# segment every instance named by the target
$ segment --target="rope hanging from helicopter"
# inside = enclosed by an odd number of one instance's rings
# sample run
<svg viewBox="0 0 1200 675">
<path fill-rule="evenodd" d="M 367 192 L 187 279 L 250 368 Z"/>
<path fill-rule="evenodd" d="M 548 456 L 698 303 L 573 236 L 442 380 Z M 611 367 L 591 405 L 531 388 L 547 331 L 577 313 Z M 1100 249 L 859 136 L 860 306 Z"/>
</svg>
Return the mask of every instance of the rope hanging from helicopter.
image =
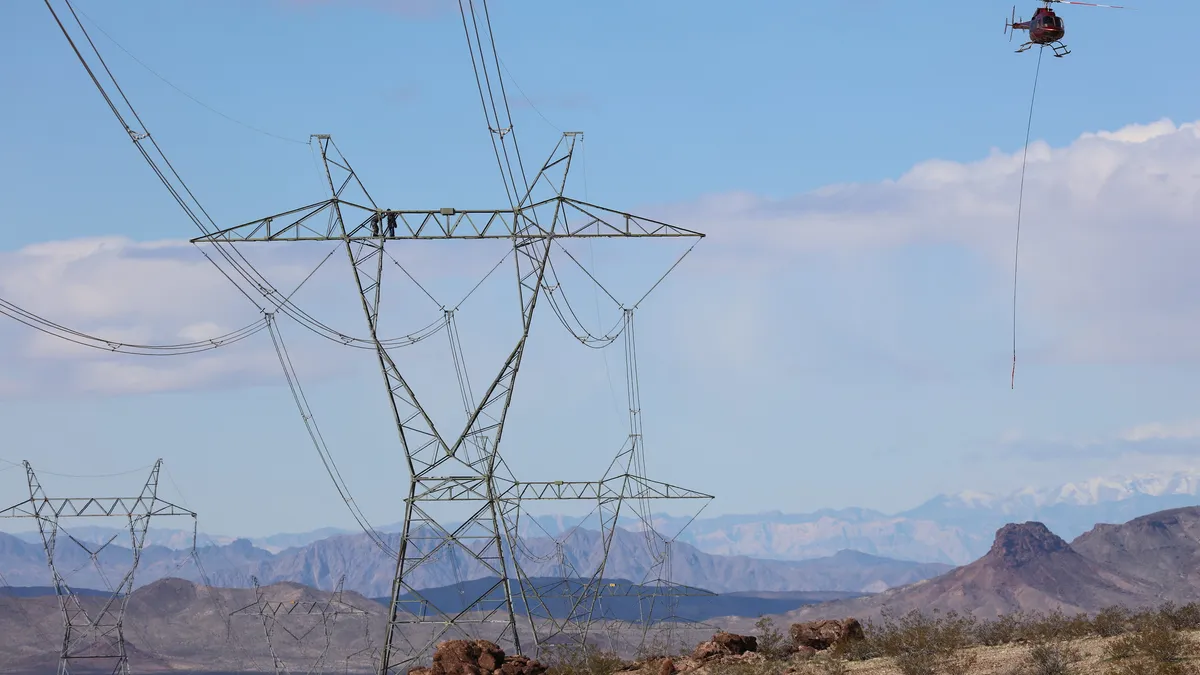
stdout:
<svg viewBox="0 0 1200 675">
<path fill-rule="evenodd" d="M 1012 360 L 1010 378 L 1010 388 L 1015 390 L 1015 372 L 1017 356 L 1017 290 L 1020 237 L 1022 218 L 1025 177 L 1027 166 L 1029 144 L 1038 83 L 1040 76 L 1040 67 L 1045 47 L 1043 45 L 1038 51 L 1038 56 L 1029 108 L 1021 168 L 1014 248 L 1013 273 L 1012 324 Z"/>
</svg>

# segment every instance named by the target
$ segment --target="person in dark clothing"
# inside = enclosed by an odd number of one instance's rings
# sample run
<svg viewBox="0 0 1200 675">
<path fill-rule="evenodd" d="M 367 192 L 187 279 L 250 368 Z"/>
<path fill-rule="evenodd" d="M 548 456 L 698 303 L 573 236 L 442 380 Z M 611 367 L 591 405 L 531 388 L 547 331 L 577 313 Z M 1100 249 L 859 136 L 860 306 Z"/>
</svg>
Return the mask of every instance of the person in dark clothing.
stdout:
<svg viewBox="0 0 1200 675">
<path fill-rule="evenodd" d="M 387 214 L 387 237 L 395 237 L 395 235 L 397 224 L 397 214 L 391 210 Z"/>
</svg>

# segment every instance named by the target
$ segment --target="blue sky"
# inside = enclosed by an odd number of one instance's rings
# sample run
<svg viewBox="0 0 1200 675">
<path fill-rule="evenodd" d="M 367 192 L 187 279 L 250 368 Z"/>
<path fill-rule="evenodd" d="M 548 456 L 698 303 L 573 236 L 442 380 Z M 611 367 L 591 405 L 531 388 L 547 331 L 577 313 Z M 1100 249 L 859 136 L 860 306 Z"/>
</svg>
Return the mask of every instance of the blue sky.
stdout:
<svg viewBox="0 0 1200 675">
<path fill-rule="evenodd" d="M 815 3 L 495 3 L 492 13 L 521 144 L 530 163 L 547 153 L 561 129 L 586 131 L 572 194 L 710 233 L 639 313 L 639 347 L 649 460 L 654 476 L 717 495 L 711 513 L 850 506 L 902 510 L 942 490 L 999 489 L 1191 463 L 1196 414 L 1195 235 L 1199 142 L 1190 123 L 1200 118 L 1190 31 L 1198 11 L 1191 3 L 1148 0 L 1135 11 L 1063 8 L 1073 55 L 1044 59 L 1027 187 L 1017 389 L 1008 390 L 1012 233 L 1020 152 L 1036 51 L 1017 55 L 1000 31 L 1011 5 L 993 2 L 909 4 L 866 0 L 837 7 Z M 323 198 L 307 134 L 331 133 L 384 207 L 484 207 L 503 203 L 456 7 L 437 0 L 413 3 L 289 1 L 115 4 L 78 0 L 93 37 L 160 144 L 218 221 L 231 225 Z M 6 224 L 0 231 L 0 295 L 72 327 L 165 342 L 251 322 L 252 308 L 190 248 L 171 244 L 195 235 L 119 129 L 40 2 L 0 7 L 0 120 L 8 130 L 0 188 Z M 145 466 L 160 456 L 207 531 L 250 535 L 350 523 L 306 436 L 265 333 L 225 350 L 166 363 L 47 344 L 18 325 L 0 325 L 3 456 L 62 474 L 107 474 Z M 593 478 L 625 434 L 620 342 L 606 353 L 580 348 L 546 310 L 538 320 L 506 441 L 523 478 Z M 283 324 L 315 412 L 361 506 L 377 523 L 399 520 L 403 471 L 371 360 Z M 493 280 L 459 319 L 477 382 L 512 342 L 492 327 L 512 324 L 509 273 Z M 646 248 L 574 247 L 632 301 L 682 250 L 657 243 Z M 493 265 L 501 249 L 398 252 L 441 298 L 459 296 Z M 363 333 L 341 258 L 334 258 L 306 292 L 305 307 L 347 332 Z M 451 420 L 454 391 L 434 363 L 447 357 L 441 342 L 412 358 L 415 377 Z M 252 259 L 285 278 L 319 261 L 329 248 L 254 250 Z M 408 332 L 437 314 L 410 287 L 394 289 L 395 332 Z M 617 310 L 577 276 L 577 292 L 607 326 Z M 134 61 L 121 48 L 206 106 L 295 143 L 256 133 L 194 102 Z M 21 480 L 12 470 L 0 472 L 0 489 L 20 500 Z M 93 490 L 84 479 L 46 478 L 46 485 Z M 1135 42 L 1140 21 L 1155 25 L 1154 44 Z M 1174 124 L 1081 139 L 1166 119 Z M 1154 439 L 1134 431 L 1157 424 Z"/>
</svg>

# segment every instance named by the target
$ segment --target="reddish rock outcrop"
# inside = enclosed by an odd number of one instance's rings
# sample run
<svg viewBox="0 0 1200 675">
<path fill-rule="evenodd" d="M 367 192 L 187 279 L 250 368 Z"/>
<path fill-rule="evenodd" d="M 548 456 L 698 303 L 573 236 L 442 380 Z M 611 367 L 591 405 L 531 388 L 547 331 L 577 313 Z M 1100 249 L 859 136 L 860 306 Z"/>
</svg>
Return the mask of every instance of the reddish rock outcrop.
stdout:
<svg viewBox="0 0 1200 675">
<path fill-rule="evenodd" d="M 723 646 L 712 640 L 699 643 L 693 651 L 691 657 L 696 660 L 703 661 L 723 655 L 731 654 Z"/>
<path fill-rule="evenodd" d="M 793 643 L 797 647 L 807 647 L 818 651 L 828 649 L 832 647 L 842 647 L 851 642 L 864 639 L 865 635 L 861 624 L 856 618 L 849 618 L 842 620 L 823 620 L 811 622 L 793 624 L 790 629 L 790 633 Z"/>
<path fill-rule="evenodd" d="M 507 657 L 502 649 L 494 643 L 486 640 L 450 640 L 439 644 L 434 652 L 432 667 L 416 667 L 409 670 L 407 675 L 541 675 L 547 670 L 546 666 L 525 656 L 517 656 Z"/>
<path fill-rule="evenodd" d="M 739 655 L 748 652 L 753 652 L 757 651 L 757 637 L 740 635 L 725 632 L 721 631 L 713 636 L 712 641 L 720 645 L 734 655 Z"/>
<path fill-rule="evenodd" d="M 702 661 L 723 656 L 736 656 L 751 652 L 757 652 L 757 638 L 753 636 L 745 636 L 722 631 L 714 634 L 711 640 L 699 643 L 691 655 L 693 659 Z"/>
</svg>

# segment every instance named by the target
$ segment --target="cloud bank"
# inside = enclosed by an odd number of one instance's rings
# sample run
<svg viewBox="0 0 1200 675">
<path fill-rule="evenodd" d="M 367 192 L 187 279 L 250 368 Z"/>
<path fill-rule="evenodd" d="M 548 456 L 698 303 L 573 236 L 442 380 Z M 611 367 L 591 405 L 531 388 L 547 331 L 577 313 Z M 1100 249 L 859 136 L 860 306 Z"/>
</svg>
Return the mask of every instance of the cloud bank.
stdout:
<svg viewBox="0 0 1200 675">
<path fill-rule="evenodd" d="M 1026 182 L 1020 265 L 1021 319 L 1034 325 L 1045 344 L 1042 358 L 1061 363 L 1192 362 L 1200 359 L 1200 315 L 1191 309 L 1200 281 L 1200 230 L 1200 126 L 1163 121 L 1084 135 L 1065 147 L 1031 144 Z M 772 299 L 736 303 L 738 320 L 711 310 L 735 283 L 769 295 L 773 278 L 787 274 L 798 258 L 820 256 L 860 261 L 924 245 L 952 245 L 985 260 L 997 289 L 1010 283 L 1021 155 L 995 151 L 977 162 L 924 161 L 894 180 L 830 186 L 779 200 L 742 192 L 714 195 L 692 203 L 659 206 L 651 215 L 708 233 L 702 258 L 686 260 L 680 271 L 691 279 L 680 310 L 743 332 L 756 330 Z M 188 243 L 140 242 L 111 237 L 41 243 L 0 255 L 0 296 L 66 325 L 107 337 L 150 344 L 188 341 L 230 331 L 256 320 L 257 312 Z M 0 358 L 0 395 L 22 395 L 47 388 L 96 393 L 131 393 L 238 385 L 280 376 L 266 336 L 198 356 L 151 359 L 108 355 L 67 344 L 10 323 L 0 325 L 0 339 L 10 346 Z M 260 268 L 281 287 L 300 281 L 316 262 L 273 251 Z M 335 311 L 327 294 L 301 303 L 320 316 L 327 308 L 350 333 L 361 334 L 361 316 Z M 731 366 L 751 357 L 733 346 L 755 340 L 753 335 L 738 334 L 705 347 L 724 353 Z M 888 285 L 887 277 L 871 277 L 871 283 Z"/>
<path fill-rule="evenodd" d="M 1200 231 L 1195 227 L 1200 210 L 1200 128 L 1195 123 L 1177 124 L 1165 119 L 1148 125 L 1135 124 L 1112 132 L 1085 133 L 1066 147 L 1055 148 L 1038 141 L 1029 146 L 1020 248 L 1019 304 L 1049 338 L 1045 358 L 1061 363 L 1194 362 L 1200 358 L 1200 315 L 1192 310 L 1200 279 Z M 1022 153 L 993 152 L 986 159 L 967 163 L 936 160 L 923 161 L 895 180 L 829 186 L 780 200 L 747 193 L 716 194 L 693 204 L 669 205 L 658 209 L 668 222 L 680 222 L 710 234 L 706 247 L 720 247 L 722 272 L 784 268 L 799 256 L 814 254 L 856 255 L 922 244 L 954 245 L 979 255 L 990 262 L 997 283 L 1011 284 Z"/>
</svg>

